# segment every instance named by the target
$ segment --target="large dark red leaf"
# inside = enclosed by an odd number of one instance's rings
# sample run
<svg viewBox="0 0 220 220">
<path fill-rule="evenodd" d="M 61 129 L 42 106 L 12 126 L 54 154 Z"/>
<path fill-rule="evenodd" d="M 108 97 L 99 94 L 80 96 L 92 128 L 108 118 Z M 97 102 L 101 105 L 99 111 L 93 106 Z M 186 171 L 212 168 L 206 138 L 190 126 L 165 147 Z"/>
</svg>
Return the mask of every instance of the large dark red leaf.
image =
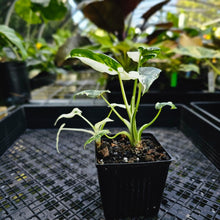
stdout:
<svg viewBox="0 0 220 220">
<path fill-rule="evenodd" d="M 82 10 L 85 16 L 86 17 L 96 25 L 100 28 L 101 28 L 109 32 L 116 34 L 117 36 L 121 36 L 123 35 L 124 27 L 124 21 L 128 14 L 133 11 L 142 0 L 106 0 L 102 1 L 96 1 L 83 6 Z"/>
<path fill-rule="evenodd" d="M 168 22 L 164 23 L 158 23 L 154 25 L 158 28 L 165 28 L 169 29 L 169 28 L 173 27 L 173 23 L 171 22 Z"/>
<path fill-rule="evenodd" d="M 145 25 L 148 20 L 152 15 L 158 11 L 166 4 L 171 0 L 166 0 L 164 1 L 159 3 L 150 8 L 147 12 L 142 15 L 142 18 L 144 18 L 144 22 L 142 26 L 143 29 Z"/>
</svg>

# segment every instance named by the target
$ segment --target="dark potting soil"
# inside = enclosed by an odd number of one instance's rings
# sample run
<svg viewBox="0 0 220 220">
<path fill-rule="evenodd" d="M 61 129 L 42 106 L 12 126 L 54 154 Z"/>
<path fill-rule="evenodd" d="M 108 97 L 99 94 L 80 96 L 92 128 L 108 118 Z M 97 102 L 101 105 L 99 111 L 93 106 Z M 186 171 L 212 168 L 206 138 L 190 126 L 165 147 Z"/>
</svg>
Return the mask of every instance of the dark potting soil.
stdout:
<svg viewBox="0 0 220 220">
<path fill-rule="evenodd" d="M 97 147 L 97 161 L 99 164 L 112 163 L 129 163 L 146 162 L 162 160 L 169 160 L 170 158 L 169 156 L 160 144 L 150 137 L 144 137 L 138 147 L 134 147 L 130 145 L 129 139 L 125 136 L 122 135 L 117 137 L 117 139 L 102 139 L 102 143 L 100 147 Z"/>
</svg>

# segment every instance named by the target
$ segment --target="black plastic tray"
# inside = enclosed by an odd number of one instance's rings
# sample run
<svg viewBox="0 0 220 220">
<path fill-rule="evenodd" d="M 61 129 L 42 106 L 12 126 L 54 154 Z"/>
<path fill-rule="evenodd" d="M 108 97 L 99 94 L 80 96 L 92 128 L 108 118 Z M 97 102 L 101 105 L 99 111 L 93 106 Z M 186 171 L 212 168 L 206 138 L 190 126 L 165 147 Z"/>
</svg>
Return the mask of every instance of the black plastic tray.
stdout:
<svg viewBox="0 0 220 220">
<path fill-rule="evenodd" d="M 94 146 L 90 144 L 85 151 L 82 146 L 88 135 L 75 132 L 61 132 L 60 147 L 61 154 L 57 153 L 55 147 L 56 130 L 52 125 L 59 114 L 72 111 L 73 106 L 26 106 L 21 107 L 0 122 L 0 144 L 1 148 L 0 171 L 0 219 L 89 219 L 100 220 L 104 218 L 100 197 L 95 164 Z M 220 220 L 220 186 L 219 165 L 219 155 L 218 146 L 219 128 L 206 120 L 188 108 L 180 105 L 177 110 L 165 109 L 156 123 L 147 131 L 154 134 L 162 145 L 171 153 L 175 160 L 171 165 L 159 213 L 157 219 L 176 219 L 181 220 L 185 219 L 192 220 L 203 219 L 207 220 L 211 219 Z M 97 117 L 105 118 L 108 109 L 103 106 L 95 106 L 87 107 L 80 107 L 86 115 L 93 121 L 97 121 Z M 140 118 L 149 121 L 156 112 L 152 105 L 143 105 L 139 112 Z M 86 126 L 77 118 L 68 122 L 70 126 Z M 114 132 L 120 130 L 121 125 L 117 120 L 112 128 Z"/>
<path fill-rule="evenodd" d="M 210 121 L 219 127 L 220 127 L 220 101 L 210 102 L 211 101 L 207 102 L 207 101 L 205 102 L 192 102 L 190 103 L 193 108 L 200 114 L 202 115 Z"/>
<path fill-rule="evenodd" d="M 165 100 L 171 100 L 175 103 L 181 103 L 187 105 L 191 104 L 190 103 L 190 102 L 201 101 L 216 101 L 220 100 L 220 91 L 217 91 L 213 93 L 208 92 L 204 91 L 169 91 L 165 91 L 163 92 L 151 90 L 147 95 L 142 97 L 141 101 L 143 104 L 147 103 L 151 103 L 162 102 Z M 108 99 L 110 103 L 121 103 L 122 99 L 121 92 L 117 92 L 113 91 L 110 88 L 111 93 L 108 94 Z M 132 93 L 127 92 L 128 94 L 128 98 L 130 98 L 132 94 Z"/>
</svg>

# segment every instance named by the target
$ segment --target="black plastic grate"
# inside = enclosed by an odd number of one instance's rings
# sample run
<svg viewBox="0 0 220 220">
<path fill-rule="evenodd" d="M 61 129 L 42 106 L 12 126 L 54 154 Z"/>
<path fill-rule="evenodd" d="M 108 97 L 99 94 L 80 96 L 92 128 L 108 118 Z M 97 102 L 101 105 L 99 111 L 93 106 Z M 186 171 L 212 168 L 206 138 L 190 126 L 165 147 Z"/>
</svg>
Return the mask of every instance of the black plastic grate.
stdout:
<svg viewBox="0 0 220 220">
<path fill-rule="evenodd" d="M 104 219 L 100 197 L 94 160 L 94 147 L 92 144 L 84 151 L 83 144 L 88 136 L 85 134 L 73 132 L 62 132 L 60 138 L 60 148 L 61 154 L 57 153 L 55 147 L 56 129 L 38 129 L 34 130 L 28 129 L 25 132 L 1 158 L 0 165 L 0 219 L 11 219 L 20 220 L 29 219 L 33 220 L 42 219 L 69 219 L 73 220 L 90 219 L 99 220 Z M 220 177 L 219 172 L 191 142 L 182 132 L 175 128 L 153 128 L 149 131 L 154 133 L 163 146 L 165 146 L 174 157 L 175 161 L 171 165 L 163 198 L 160 210 L 158 215 L 158 219 L 169 220 L 173 219 L 186 220 L 220 220 Z"/>
</svg>

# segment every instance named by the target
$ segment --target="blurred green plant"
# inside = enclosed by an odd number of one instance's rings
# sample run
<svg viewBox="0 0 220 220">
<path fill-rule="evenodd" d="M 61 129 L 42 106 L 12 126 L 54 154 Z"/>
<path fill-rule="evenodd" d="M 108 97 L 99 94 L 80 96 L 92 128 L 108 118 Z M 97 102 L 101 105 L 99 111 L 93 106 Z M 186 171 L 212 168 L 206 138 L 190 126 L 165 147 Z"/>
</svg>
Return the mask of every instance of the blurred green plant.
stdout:
<svg viewBox="0 0 220 220">
<path fill-rule="evenodd" d="M 175 48 L 174 51 L 177 54 L 179 54 L 183 56 L 193 57 L 193 58 L 198 60 L 202 62 L 204 66 L 205 65 L 207 66 L 212 70 L 213 70 L 214 75 L 213 78 L 213 85 L 212 86 L 214 89 L 215 85 L 215 83 L 218 75 L 220 75 L 220 71 L 218 67 L 216 65 L 217 64 L 216 60 L 219 60 L 220 58 L 220 51 L 218 50 L 207 48 L 200 46 L 187 46 L 185 47 Z M 215 64 L 214 63 L 215 61 Z"/>
<path fill-rule="evenodd" d="M 0 60 L 1 62 L 5 61 L 16 60 L 24 60 L 26 59 L 28 55 L 26 50 L 24 46 L 24 42 L 21 36 L 13 29 L 5 25 L 0 25 Z"/>
<path fill-rule="evenodd" d="M 175 48 L 174 51 L 175 53 L 186 56 L 192 57 L 196 59 L 205 61 L 205 64 L 212 68 L 216 75 L 220 75 L 220 70 L 218 70 L 218 68 L 213 65 L 212 60 L 215 59 L 219 59 L 220 57 L 220 51 L 208 48 L 197 46 L 188 46 L 190 47 L 185 47 Z"/>
</svg>

